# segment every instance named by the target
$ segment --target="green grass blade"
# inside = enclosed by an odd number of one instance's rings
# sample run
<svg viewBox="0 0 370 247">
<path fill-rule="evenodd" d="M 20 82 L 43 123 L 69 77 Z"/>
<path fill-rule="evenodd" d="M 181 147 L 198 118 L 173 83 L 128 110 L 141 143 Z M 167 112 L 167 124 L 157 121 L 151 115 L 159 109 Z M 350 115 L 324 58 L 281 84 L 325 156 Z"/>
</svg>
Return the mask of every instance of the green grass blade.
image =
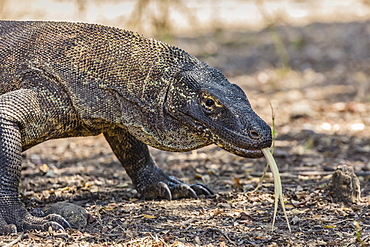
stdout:
<svg viewBox="0 0 370 247">
<path fill-rule="evenodd" d="M 272 230 L 274 230 L 274 226 L 276 217 L 278 204 L 278 200 L 280 199 L 282 209 L 290 232 L 291 232 L 291 229 L 288 218 L 286 213 L 282 191 L 282 186 L 279 171 L 276 163 L 271 153 L 269 148 L 264 148 L 266 149 L 262 149 L 262 151 L 267 160 L 273 175 L 274 183 L 275 199 L 274 206 L 274 210 L 272 226 Z"/>
</svg>

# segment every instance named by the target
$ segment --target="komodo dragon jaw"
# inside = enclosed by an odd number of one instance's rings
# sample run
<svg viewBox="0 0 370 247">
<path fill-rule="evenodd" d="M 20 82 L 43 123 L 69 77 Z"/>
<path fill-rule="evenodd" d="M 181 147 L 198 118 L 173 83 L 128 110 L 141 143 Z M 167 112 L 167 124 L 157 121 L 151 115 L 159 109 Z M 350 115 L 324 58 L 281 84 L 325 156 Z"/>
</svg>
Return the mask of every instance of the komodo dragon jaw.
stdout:
<svg viewBox="0 0 370 247">
<path fill-rule="evenodd" d="M 171 90 L 166 103 L 169 115 L 181 120 L 181 125 L 195 126 L 187 129 L 198 129 L 198 139 L 204 138 L 209 140 L 214 144 L 234 154 L 245 157 L 252 158 L 257 158 L 263 156 L 261 149 L 270 147 L 272 143 L 272 135 L 271 128 L 253 111 L 249 102 L 244 92 L 239 86 L 232 84 L 225 78 L 221 72 L 205 64 L 201 64 L 203 68 L 199 70 L 199 64 L 196 69 L 182 72 L 177 75 L 177 84 L 182 86 L 176 87 L 176 82 L 173 89 Z M 195 132 L 190 134 L 196 136 Z"/>
</svg>

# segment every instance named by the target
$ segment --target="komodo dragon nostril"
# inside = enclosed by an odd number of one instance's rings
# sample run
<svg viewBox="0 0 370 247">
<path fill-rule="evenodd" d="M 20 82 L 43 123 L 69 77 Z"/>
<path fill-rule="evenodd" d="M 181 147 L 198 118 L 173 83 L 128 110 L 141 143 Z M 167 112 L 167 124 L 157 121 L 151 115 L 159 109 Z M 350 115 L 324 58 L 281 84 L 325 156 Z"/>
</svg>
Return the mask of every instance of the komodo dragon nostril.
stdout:
<svg viewBox="0 0 370 247">
<path fill-rule="evenodd" d="M 256 131 L 254 130 L 250 130 L 249 133 L 249 137 L 253 139 L 259 139 L 260 138 L 260 134 Z"/>
</svg>

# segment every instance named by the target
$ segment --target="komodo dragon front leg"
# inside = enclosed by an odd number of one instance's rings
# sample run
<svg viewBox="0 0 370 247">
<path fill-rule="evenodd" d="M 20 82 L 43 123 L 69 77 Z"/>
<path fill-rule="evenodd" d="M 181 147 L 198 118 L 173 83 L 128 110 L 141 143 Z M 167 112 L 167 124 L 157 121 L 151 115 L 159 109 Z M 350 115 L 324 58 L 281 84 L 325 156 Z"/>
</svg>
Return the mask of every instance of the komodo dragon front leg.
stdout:
<svg viewBox="0 0 370 247">
<path fill-rule="evenodd" d="M 132 180 L 135 187 L 142 196 L 146 198 L 165 198 L 170 200 L 175 198 L 190 197 L 196 198 L 199 195 L 211 195 L 214 193 L 204 185 L 200 184 L 187 185 L 181 182 L 177 179 L 164 173 L 155 163 L 150 154 L 147 145 L 141 142 L 124 130 L 122 128 L 116 127 L 105 132 L 104 134 L 113 151 L 121 163 Z"/>
<path fill-rule="evenodd" d="M 15 233 L 20 230 L 36 229 L 43 230 L 47 230 L 50 226 L 54 229 L 63 229 L 70 226 L 67 221 L 58 215 L 52 214 L 42 218 L 32 216 L 25 208 L 18 197 L 18 190 L 21 173 L 21 162 L 22 142 L 21 129 L 27 125 L 32 119 L 41 118 L 42 111 L 39 107 L 38 100 L 35 93 L 30 90 L 21 89 L 4 94 L 0 96 L 0 233 Z"/>
</svg>

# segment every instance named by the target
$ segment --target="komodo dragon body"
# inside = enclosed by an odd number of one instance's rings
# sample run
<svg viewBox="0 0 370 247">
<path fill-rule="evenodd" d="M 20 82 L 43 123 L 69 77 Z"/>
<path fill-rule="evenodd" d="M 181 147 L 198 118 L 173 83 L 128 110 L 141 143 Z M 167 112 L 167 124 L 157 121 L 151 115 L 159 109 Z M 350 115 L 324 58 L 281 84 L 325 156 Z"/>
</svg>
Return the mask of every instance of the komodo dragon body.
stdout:
<svg viewBox="0 0 370 247">
<path fill-rule="evenodd" d="M 271 131 L 268 125 L 254 113 L 243 91 L 237 86 L 231 83 L 218 71 L 180 49 L 136 33 L 115 28 L 92 24 L 59 22 L 13 21 L 0 21 L 0 234 L 33 229 L 62 229 L 70 225 L 60 216 L 52 214 L 45 217 L 36 217 L 28 213 L 18 197 L 21 166 L 21 152 L 37 144 L 50 139 L 104 134 L 113 151 L 126 170 L 138 192 L 146 198 L 166 198 L 195 197 L 201 194 L 213 194 L 206 186 L 200 184 L 186 185 L 175 178 L 167 175 L 159 169 L 149 154 L 148 145 L 167 151 L 187 151 L 213 144 L 237 155 L 254 158 L 262 156 L 260 149 L 271 146 Z"/>
</svg>

